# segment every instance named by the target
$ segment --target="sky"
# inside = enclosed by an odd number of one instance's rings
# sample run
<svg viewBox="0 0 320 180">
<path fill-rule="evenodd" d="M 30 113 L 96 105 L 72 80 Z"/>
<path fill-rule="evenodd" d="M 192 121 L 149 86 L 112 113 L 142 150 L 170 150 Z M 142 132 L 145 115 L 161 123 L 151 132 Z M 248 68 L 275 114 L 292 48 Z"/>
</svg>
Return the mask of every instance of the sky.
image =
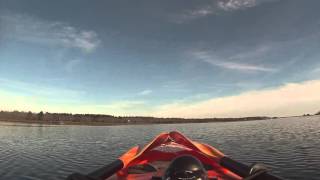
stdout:
<svg viewBox="0 0 320 180">
<path fill-rule="evenodd" d="M 47 0 L 0 0 L 0 110 L 6 110 L 58 112 L 145 116 L 197 118 L 216 117 L 273 116 L 289 116 L 320 112 L 320 25 L 319 0 L 189 0 L 164 0 L 160 1 L 140 0 L 111 0 L 107 1 L 85 0 L 52 1 Z"/>
</svg>

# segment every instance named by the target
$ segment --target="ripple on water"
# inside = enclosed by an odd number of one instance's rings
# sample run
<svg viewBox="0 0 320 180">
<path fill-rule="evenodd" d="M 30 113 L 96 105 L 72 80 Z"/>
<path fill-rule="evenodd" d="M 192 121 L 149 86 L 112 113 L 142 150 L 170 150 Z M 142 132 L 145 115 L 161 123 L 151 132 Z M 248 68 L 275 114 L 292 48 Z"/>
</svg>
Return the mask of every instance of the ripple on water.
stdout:
<svg viewBox="0 0 320 180">
<path fill-rule="evenodd" d="M 228 155 L 236 159 L 249 164 L 256 162 L 264 163 L 271 168 L 273 173 L 289 179 L 318 179 L 320 166 L 320 117 L 315 117 L 306 119 L 294 118 L 280 119 L 265 121 L 255 121 L 220 123 L 196 124 L 183 124 L 122 126 L 102 127 L 74 126 L 18 126 L 8 125 L 0 123 L 0 179 L 12 180 L 21 179 L 37 180 L 42 179 L 50 179 L 54 180 L 63 179 L 69 174 L 73 172 L 78 172 L 87 173 L 112 161 L 134 145 L 139 144 L 144 145 L 161 132 L 166 131 L 176 130 L 180 131 L 192 139 L 210 144 L 216 147 Z"/>
</svg>

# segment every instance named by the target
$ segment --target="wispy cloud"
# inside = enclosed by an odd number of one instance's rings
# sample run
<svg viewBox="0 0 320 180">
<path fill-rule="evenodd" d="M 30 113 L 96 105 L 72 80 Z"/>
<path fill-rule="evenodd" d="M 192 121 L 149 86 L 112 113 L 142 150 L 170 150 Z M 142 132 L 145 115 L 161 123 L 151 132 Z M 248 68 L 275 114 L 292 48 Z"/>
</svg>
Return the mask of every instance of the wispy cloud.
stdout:
<svg viewBox="0 0 320 180">
<path fill-rule="evenodd" d="M 153 91 L 149 89 L 145 89 L 147 90 L 144 90 L 138 93 L 138 95 L 142 95 L 142 96 L 151 94 Z"/>
<path fill-rule="evenodd" d="M 226 11 L 232 11 L 236 10 L 241 9 L 252 7 L 257 5 L 257 0 L 221 0 L 217 2 L 218 7 Z"/>
<path fill-rule="evenodd" d="M 269 68 L 261 66 L 253 65 L 249 64 L 245 64 L 232 62 L 223 62 L 207 61 L 208 62 L 213 65 L 221 67 L 228 69 L 242 71 L 257 71 L 272 72 L 276 70 L 272 68 Z"/>
<path fill-rule="evenodd" d="M 157 107 L 150 115 L 164 117 L 186 117 L 190 118 L 223 117 L 233 117 L 256 116 L 282 116 L 301 115 L 307 113 L 314 113 L 320 111 L 320 80 L 315 80 L 313 81 L 308 81 L 300 83 L 290 83 L 280 87 L 272 89 L 268 89 L 256 91 L 250 91 L 234 96 L 230 96 L 210 99 L 195 103 L 187 103 L 175 102 Z"/>
<path fill-rule="evenodd" d="M 188 9 L 183 11 L 183 12 L 173 15 L 170 20 L 176 23 L 184 23 L 197 19 L 213 15 L 222 14 L 220 13 L 228 11 L 227 12 L 245 9 L 248 8 L 254 7 L 264 2 L 269 2 L 274 1 L 276 0 L 212 0 L 208 3 L 201 6 L 195 7 L 192 9 Z"/>
<path fill-rule="evenodd" d="M 172 16 L 170 20 L 174 22 L 179 24 L 191 21 L 192 20 L 197 19 L 199 18 L 208 16 L 213 14 L 216 13 L 216 8 L 213 4 L 209 4 L 207 5 L 193 9 L 189 10 L 185 10 L 185 11 L 179 14 L 174 14 L 176 15 Z"/>
<path fill-rule="evenodd" d="M 99 46 L 100 41 L 96 32 L 91 30 L 83 30 L 75 27 L 63 22 L 57 22 L 49 21 L 32 16 L 24 14 L 17 14 L 8 13 L 4 14 L 0 14 L 0 25 L 2 26 L 3 32 L 1 32 L 4 37 L 26 42 L 34 43 L 42 45 L 59 46 L 67 48 L 75 48 L 83 50 L 85 52 L 91 52 Z"/>
<path fill-rule="evenodd" d="M 193 57 L 204 62 L 211 64 L 211 65 L 227 69 L 240 71 L 245 72 L 250 72 L 254 71 L 261 72 L 273 72 L 277 70 L 278 69 L 263 66 L 263 65 L 250 64 L 246 63 L 234 62 L 230 61 L 235 58 L 233 57 L 226 58 L 226 60 L 221 60 L 221 58 L 211 54 L 205 51 L 194 51 L 190 53 L 194 56 Z M 243 58 L 244 57 L 240 58 L 243 59 Z"/>
<path fill-rule="evenodd" d="M 236 54 L 229 57 L 228 58 L 232 60 L 251 59 L 258 59 L 266 55 L 267 55 L 274 50 L 275 50 L 275 47 L 271 47 L 273 46 L 265 43 L 265 44 L 255 47 L 252 49 L 245 51 L 239 52 L 241 53 L 236 53 Z M 272 45 L 274 46 L 276 45 Z"/>
</svg>

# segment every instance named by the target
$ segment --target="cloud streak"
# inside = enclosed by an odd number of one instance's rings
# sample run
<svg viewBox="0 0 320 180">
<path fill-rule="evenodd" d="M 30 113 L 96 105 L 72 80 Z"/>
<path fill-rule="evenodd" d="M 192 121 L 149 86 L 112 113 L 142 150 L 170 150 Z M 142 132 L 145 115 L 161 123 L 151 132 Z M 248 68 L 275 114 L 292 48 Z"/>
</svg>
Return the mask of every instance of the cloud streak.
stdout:
<svg viewBox="0 0 320 180">
<path fill-rule="evenodd" d="M 142 96 L 151 94 L 153 91 L 149 89 L 145 89 L 147 90 L 144 90 L 138 93 L 139 95 L 143 95 Z"/>
<path fill-rule="evenodd" d="M 171 20 L 176 23 L 180 24 L 194 20 L 200 18 L 208 16 L 213 14 L 216 13 L 216 8 L 214 5 L 210 4 L 209 4 L 205 6 L 204 6 L 189 10 L 185 10 L 185 11 L 179 14 L 175 14 L 172 18 Z"/>
<path fill-rule="evenodd" d="M 63 22 L 57 22 L 47 21 L 42 19 L 27 15 L 7 13 L 8 14 L 0 14 L 0 20 L 4 37 L 14 39 L 20 41 L 42 45 L 45 45 L 79 49 L 85 52 L 91 52 L 96 49 L 100 45 L 100 41 L 96 32 L 91 30 L 83 30 L 69 25 Z"/>
<path fill-rule="evenodd" d="M 249 8 L 254 7 L 264 2 L 270 2 L 275 0 L 213 0 L 208 3 L 204 5 L 187 10 L 184 10 L 181 14 L 177 14 L 173 17 L 172 21 L 178 23 L 184 23 L 197 19 L 213 15 L 221 14 L 223 12 L 228 12 L 240 10 Z"/>
<path fill-rule="evenodd" d="M 256 71 L 269 72 L 273 72 L 276 70 L 274 69 L 261 66 L 253 65 L 249 64 L 245 64 L 232 62 L 223 62 L 207 61 L 209 63 L 215 66 L 217 66 L 228 69 L 241 71 L 245 72 L 246 71 Z"/>
<path fill-rule="evenodd" d="M 219 67 L 226 69 L 235 70 L 243 72 L 253 72 L 251 71 L 260 72 L 273 72 L 277 70 L 277 69 L 266 67 L 261 65 L 249 64 L 247 63 L 233 62 L 229 60 L 234 58 L 233 57 L 229 58 L 227 58 L 223 61 L 219 59 L 222 59 L 216 56 L 212 55 L 211 56 L 208 52 L 202 51 L 195 51 L 190 53 L 194 56 L 194 58 L 210 64 L 214 66 Z"/>
<path fill-rule="evenodd" d="M 257 0 L 221 0 L 217 2 L 218 7 L 223 10 L 228 11 L 233 11 L 235 10 L 247 8 L 256 6 L 257 4 Z"/>
</svg>

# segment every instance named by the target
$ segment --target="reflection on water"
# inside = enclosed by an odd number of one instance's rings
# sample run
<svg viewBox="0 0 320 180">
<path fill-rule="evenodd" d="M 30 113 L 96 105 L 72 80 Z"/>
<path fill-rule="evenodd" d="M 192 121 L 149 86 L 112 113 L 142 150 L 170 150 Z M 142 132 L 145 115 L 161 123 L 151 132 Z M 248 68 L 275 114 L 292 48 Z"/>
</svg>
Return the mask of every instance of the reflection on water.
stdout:
<svg viewBox="0 0 320 180">
<path fill-rule="evenodd" d="M 279 119 L 264 121 L 255 121 L 220 123 L 192 124 L 182 124 L 121 126 L 104 127 L 86 126 L 62 126 L 32 125 L 5 123 L 0 123 L 0 179 L 5 179 L 9 180 L 18 179 L 63 179 L 69 174 L 73 172 L 89 172 L 112 161 L 131 147 L 137 144 L 144 144 L 148 142 L 161 132 L 165 131 L 178 130 L 193 139 L 213 145 L 229 156 L 246 163 L 261 162 L 266 164 L 271 168 L 273 173 L 288 179 L 319 179 L 320 175 L 320 116 L 312 117 Z"/>
</svg>

